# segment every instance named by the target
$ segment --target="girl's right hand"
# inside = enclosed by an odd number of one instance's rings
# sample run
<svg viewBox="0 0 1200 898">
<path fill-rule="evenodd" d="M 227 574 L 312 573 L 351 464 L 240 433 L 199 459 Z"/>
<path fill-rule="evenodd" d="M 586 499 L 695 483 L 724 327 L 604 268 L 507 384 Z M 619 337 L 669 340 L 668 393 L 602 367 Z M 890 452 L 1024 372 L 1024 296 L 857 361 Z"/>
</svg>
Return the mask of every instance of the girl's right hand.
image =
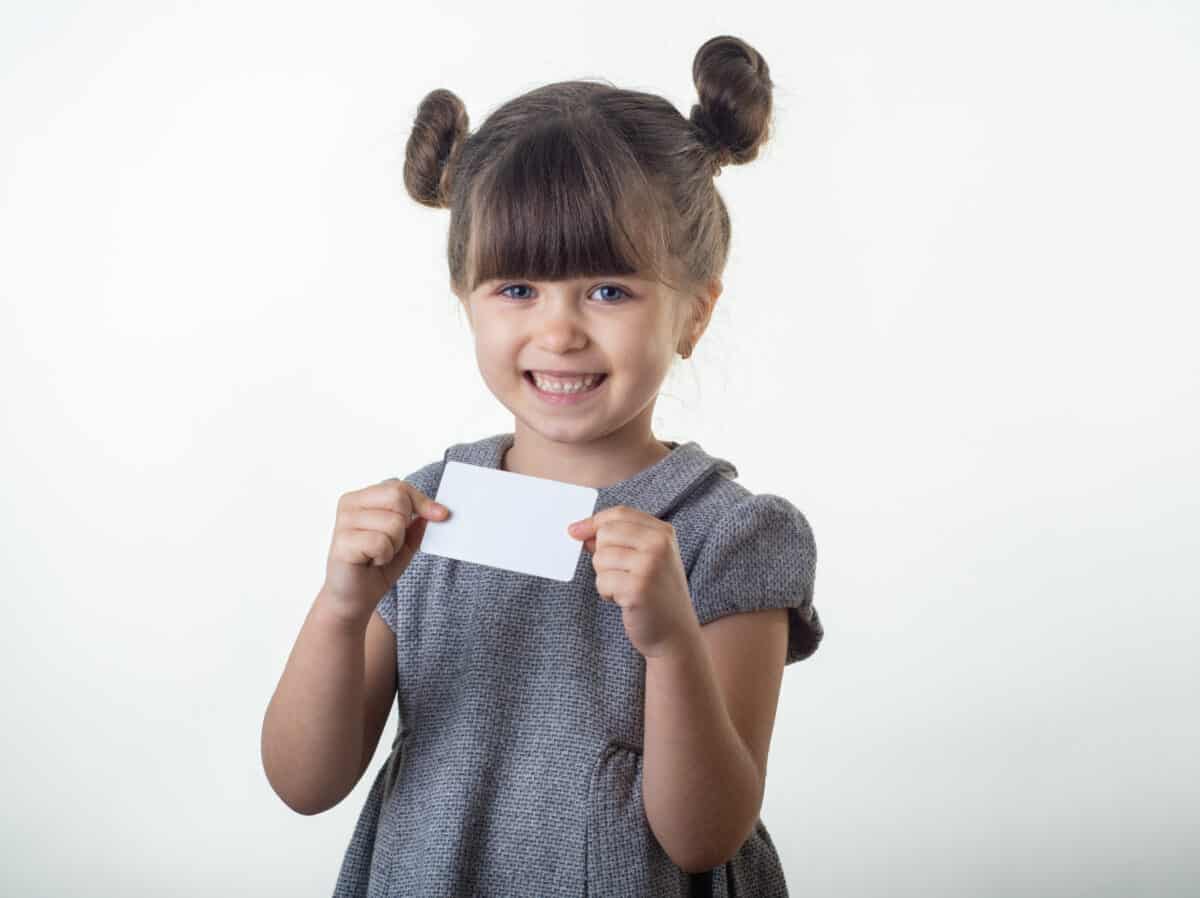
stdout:
<svg viewBox="0 0 1200 898">
<path fill-rule="evenodd" d="M 336 612 L 351 620 L 366 620 L 381 599 L 407 568 L 422 541 L 427 521 L 445 521 L 450 511 L 404 480 L 391 478 L 370 486 L 343 494 L 338 501 L 335 526 L 326 569 L 326 579 L 322 591 Z"/>
</svg>

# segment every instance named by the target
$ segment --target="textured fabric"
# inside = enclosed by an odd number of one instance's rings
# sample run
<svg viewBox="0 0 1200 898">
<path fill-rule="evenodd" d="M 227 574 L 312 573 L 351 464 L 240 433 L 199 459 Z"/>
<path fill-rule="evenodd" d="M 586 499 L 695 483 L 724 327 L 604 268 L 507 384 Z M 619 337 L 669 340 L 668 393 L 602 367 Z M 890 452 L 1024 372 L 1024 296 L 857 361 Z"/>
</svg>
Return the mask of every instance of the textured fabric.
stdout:
<svg viewBox="0 0 1200 898">
<path fill-rule="evenodd" d="M 396 635 L 399 725 L 389 758 L 379 769 L 344 856 L 334 898 L 524 898 L 546 896 L 581 898 L 680 898 L 694 894 L 779 898 L 788 895 L 780 859 L 761 818 L 734 858 L 704 876 L 688 875 L 670 860 L 649 828 L 641 798 L 645 661 L 628 640 L 618 606 L 599 599 L 590 554 L 582 549 L 574 577 L 568 583 L 418 552 L 377 610 Z M 816 552 L 812 532 L 803 514 L 783 497 L 752 493 L 736 482 L 737 468 L 693 443 L 667 443 L 672 453 L 627 480 L 600 489 L 595 511 L 618 505 L 633 507 L 673 524 L 700 624 L 728 614 L 775 607 L 789 608 L 788 665 L 813 654 L 824 633 L 812 601 Z M 403 478 L 434 498 L 447 459 L 498 469 L 514 434 L 504 433 L 447 448 L 444 457 Z"/>
</svg>

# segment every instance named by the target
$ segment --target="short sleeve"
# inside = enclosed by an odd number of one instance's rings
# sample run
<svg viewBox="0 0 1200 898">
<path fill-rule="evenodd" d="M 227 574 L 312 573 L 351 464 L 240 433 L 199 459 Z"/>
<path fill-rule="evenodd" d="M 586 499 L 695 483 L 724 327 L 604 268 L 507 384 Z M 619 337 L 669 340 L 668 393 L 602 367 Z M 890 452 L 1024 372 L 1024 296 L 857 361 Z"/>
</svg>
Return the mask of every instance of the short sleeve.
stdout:
<svg viewBox="0 0 1200 898">
<path fill-rule="evenodd" d="M 728 614 L 783 607 L 789 610 L 789 633 L 785 665 L 802 660 L 814 653 L 823 637 L 823 627 L 813 602 L 816 550 L 812 531 L 805 516 L 788 500 L 772 494 L 753 494 L 740 499 L 717 520 L 703 541 L 689 576 L 689 590 L 701 625 Z"/>
<path fill-rule="evenodd" d="M 377 603 L 376 610 L 392 631 L 397 633 L 397 606 L 400 588 L 417 562 L 418 553 L 405 571 Z M 434 497 L 444 465 L 444 459 L 439 459 L 402 478 L 406 482 L 414 486 L 431 498 Z"/>
</svg>

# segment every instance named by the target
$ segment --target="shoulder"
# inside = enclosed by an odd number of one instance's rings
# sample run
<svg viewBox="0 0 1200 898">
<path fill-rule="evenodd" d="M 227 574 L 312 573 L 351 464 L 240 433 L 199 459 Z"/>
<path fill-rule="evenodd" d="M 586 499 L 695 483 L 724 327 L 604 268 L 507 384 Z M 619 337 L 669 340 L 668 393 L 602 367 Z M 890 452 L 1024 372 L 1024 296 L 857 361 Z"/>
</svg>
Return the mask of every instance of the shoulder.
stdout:
<svg viewBox="0 0 1200 898">
<path fill-rule="evenodd" d="M 706 548 L 726 550 L 734 543 L 754 541 L 769 537 L 774 541 L 784 538 L 793 546 L 815 555 L 815 542 L 811 525 L 806 515 L 789 499 L 773 493 L 755 493 L 733 480 L 717 477 L 710 480 L 705 489 L 691 495 L 688 500 L 676 509 L 671 518 L 685 563 L 693 560 Z"/>
<path fill-rule="evenodd" d="M 767 572 L 783 576 L 790 585 L 812 575 L 816 560 L 816 545 L 813 529 L 806 515 L 790 499 L 771 493 L 753 493 L 739 486 L 737 492 L 724 489 L 687 522 L 692 555 L 689 573 L 719 568 L 722 575 L 763 581 Z"/>
<path fill-rule="evenodd" d="M 772 493 L 753 493 L 737 483 L 719 480 L 681 511 L 675 530 L 694 606 L 702 626 L 730 614 L 776 608 L 789 608 L 787 664 L 812 655 L 824 636 L 823 625 L 813 604 L 817 545 L 807 517 L 790 499 Z"/>
</svg>

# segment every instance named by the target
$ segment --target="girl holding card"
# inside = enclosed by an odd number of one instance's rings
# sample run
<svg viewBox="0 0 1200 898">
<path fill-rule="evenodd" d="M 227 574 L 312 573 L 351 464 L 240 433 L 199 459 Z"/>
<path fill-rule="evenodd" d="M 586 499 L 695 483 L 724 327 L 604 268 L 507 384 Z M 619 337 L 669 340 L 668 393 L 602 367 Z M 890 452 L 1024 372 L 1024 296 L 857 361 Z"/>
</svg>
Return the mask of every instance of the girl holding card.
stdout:
<svg viewBox="0 0 1200 898">
<path fill-rule="evenodd" d="M 770 134 L 772 83 L 764 56 L 743 40 L 723 34 L 701 45 L 691 68 L 699 99 L 686 117 L 662 97 L 591 81 L 554 82 L 501 105 L 473 132 L 463 102 L 447 89 L 433 90 L 420 105 L 407 150 L 404 182 L 418 203 L 449 210 L 449 281 L 470 322 L 480 371 L 491 393 L 514 415 L 514 430 L 459 444 L 410 474 L 350 492 L 340 500 L 324 585 L 304 625 L 263 724 L 263 760 L 273 787 L 296 811 L 319 814 L 352 791 L 372 758 L 394 698 L 400 724 L 387 763 L 380 767 L 344 857 L 335 896 L 450 895 L 675 898 L 692 894 L 786 896 L 780 856 L 759 814 L 765 789 L 767 754 L 784 667 L 814 653 L 824 632 L 813 602 L 815 543 L 807 519 L 788 499 L 740 486 L 735 465 L 689 442 L 659 440 L 650 429 L 655 400 L 674 359 L 693 353 L 720 297 L 732 226 L 714 180 L 724 166 L 751 163 Z M 566 530 L 581 546 L 574 578 L 563 581 L 419 551 L 424 532 L 450 520 L 456 509 L 433 499 L 449 461 L 596 488 L 596 509 Z"/>
</svg>

